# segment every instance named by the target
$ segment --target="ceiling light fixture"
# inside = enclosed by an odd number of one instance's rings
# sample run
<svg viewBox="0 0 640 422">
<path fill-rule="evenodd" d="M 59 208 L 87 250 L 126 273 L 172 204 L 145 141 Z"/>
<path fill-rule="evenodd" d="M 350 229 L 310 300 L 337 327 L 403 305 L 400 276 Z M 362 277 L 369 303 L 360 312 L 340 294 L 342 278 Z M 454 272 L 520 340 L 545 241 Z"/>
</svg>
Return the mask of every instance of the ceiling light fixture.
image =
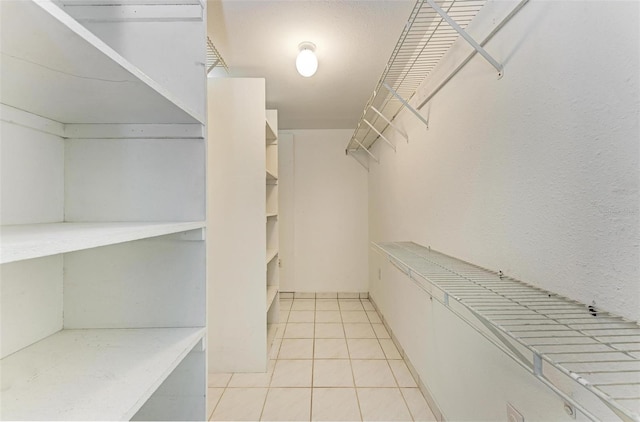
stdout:
<svg viewBox="0 0 640 422">
<path fill-rule="evenodd" d="M 301 75 L 305 77 L 309 77 L 313 76 L 316 72 L 318 67 L 318 62 L 317 58 L 315 54 L 315 44 L 308 42 L 304 42 L 299 45 L 299 51 L 298 55 L 296 59 L 296 66 L 297 70 Z"/>
</svg>

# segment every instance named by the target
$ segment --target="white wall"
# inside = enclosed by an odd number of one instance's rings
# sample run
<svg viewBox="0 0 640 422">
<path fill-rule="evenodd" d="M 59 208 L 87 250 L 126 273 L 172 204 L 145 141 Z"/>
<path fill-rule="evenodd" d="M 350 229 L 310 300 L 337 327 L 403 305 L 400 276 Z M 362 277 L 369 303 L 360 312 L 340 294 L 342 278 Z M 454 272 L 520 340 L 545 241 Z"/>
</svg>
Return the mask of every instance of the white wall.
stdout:
<svg viewBox="0 0 640 422">
<path fill-rule="evenodd" d="M 397 153 L 379 141 L 372 150 L 380 157 L 380 166 L 372 162 L 369 179 L 370 240 L 375 241 L 410 240 L 587 303 L 595 299 L 597 306 L 637 321 L 640 315 L 639 226 L 639 55 L 638 2 L 611 2 L 543 1 L 532 0 L 485 46 L 505 67 L 505 76 L 498 81 L 495 70 L 477 55 L 420 111 L 430 121 L 429 130 L 414 116 L 404 111 L 396 122 L 409 132 L 409 143 L 389 132 L 397 144 Z M 507 402 L 512 402 L 528 420 L 562 420 L 562 401 L 510 360 L 420 292 L 408 280 L 374 253 L 371 257 L 371 293 L 448 420 L 505 420 Z"/>
<path fill-rule="evenodd" d="M 287 163 L 280 161 L 280 210 L 285 215 L 293 215 L 294 261 L 293 277 L 282 277 L 280 291 L 313 292 L 368 292 L 368 249 L 367 174 L 359 164 L 344 154 L 344 147 L 352 134 L 352 130 L 294 130 L 286 132 L 294 135 L 293 172 L 288 172 L 281 167 Z M 288 183 L 282 178 L 293 173 L 293 183 Z M 288 185 L 294 194 L 284 190 Z M 290 264 L 283 259 L 283 267 Z"/>
<path fill-rule="evenodd" d="M 597 306 L 637 321 L 640 317 L 639 164 L 639 2 L 530 1 L 485 47 L 505 66 L 505 76 L 498 81 L 495 71 L 478 55 L 421 110 L 431 123 L 428 130 L 414 116 L 404 113 L 398 122 L 409 130 L 410 142 L 397 138 L 397 154 L 380 141 L 374 148 L 382 164 L 370 166 L 370 240 L 411 240 L 589 304 L 595 299 Z"/>
</svg>

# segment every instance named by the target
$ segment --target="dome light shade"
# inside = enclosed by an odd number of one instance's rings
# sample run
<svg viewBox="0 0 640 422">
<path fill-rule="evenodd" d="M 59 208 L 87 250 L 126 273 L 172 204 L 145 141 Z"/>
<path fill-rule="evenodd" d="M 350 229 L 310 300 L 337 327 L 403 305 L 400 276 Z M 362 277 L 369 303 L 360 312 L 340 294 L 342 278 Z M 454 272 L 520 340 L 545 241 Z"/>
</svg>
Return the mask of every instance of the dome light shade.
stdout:
<svg viewBox="0 0 640 422">
<path fill-rule="evenodd" d="M 315 51 L 315 45 L 306 41 L 305 43 L 300 44 L 299 48 L 300 50 L 296 59 L 296 66 L 297 70 L 301 75 L 305 77 L 309 77 L 313 76 L 316 72 L 318 67 L 318 61 L 314 51 Z"/>
</svg>

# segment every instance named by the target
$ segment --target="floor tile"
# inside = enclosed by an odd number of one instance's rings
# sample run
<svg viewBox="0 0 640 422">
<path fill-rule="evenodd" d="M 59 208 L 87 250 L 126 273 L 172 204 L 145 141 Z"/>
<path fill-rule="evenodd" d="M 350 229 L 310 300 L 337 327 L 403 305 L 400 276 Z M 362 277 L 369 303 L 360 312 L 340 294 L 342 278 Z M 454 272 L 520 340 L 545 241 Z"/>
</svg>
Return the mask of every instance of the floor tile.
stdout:
<svg viewBox="0 0 640 422">
<path fill-rule="evenodd" d="M 325 311 L 319 310 L 321 311 L 316 311 L 315 316 L 315 322 L 326 323 L 330 322 L 335 323 L 341 323 L 342 321 L 341 315 L 339 311 Z"/>
<path fill-rule="evenodd" d="M 259 420 L 267 393 L 268 388 L 226 388 L 212 416 L 211 420 L 216 421 L 254 421 Z"/>
<path fill-rule="evenodd" d="M 207 419 L 208 421 L 211 417 L 215 408 L 219 401 L 225 389 L 223 388 L 208 388 L 207 391 Z"/>
<path fill-rule="evenodd" d="M 267 372 L 253 373 L 234 373 L 230 381 L 229 382 L 228 387 L 269 387 L 271 379 L 275 365 L 275 361 L 271 360 L 268 365 Z"/>
<path fill-rule="evenodd" d="M 226 387 L 233 374 L 231 373 L 211 373 L 211 371 L 208 375 L 208 387 Z"/>
<path fill-rule="evenodd" d="M 316 292 L 294 292 L 294 299 L 315 299 L 316 294 L 314 293 Z"/>
<path fill-rule="evenodd" d="M 341 310 L 342 321 L 345 323 L 369 323 L 369 320 L 365 311 L 347 311 Z"/>
<path fill-rule="evenodd" d="M 370 324 L 358 323 L 344 323 L 344 328 L 345 334 L 347 338 L 371 338 L 375 340 L 376 336 Z"/>
<path fill-rule="evenodd" d="M 277 360 L 271 382 L 271 387 L 311 387 L 312 373 L 312 360 Z"/>
<path fill-rule="evenodd" d="M 287 323 L 286 328 L 284 332 L 284 338 L 314 338 L 314 323 Z"/>
<path fill-rule="evenodd" d="M 343 325 L 339 323 L 315 323 L 315 338 L 344 338 L 344 332 Z"/>
<path fill-rule="evenodd" d="M 292 292 L 279 292 L 280 299 L 293 299 L 294 295 L 294 293 Z"/>
<path fill-rule="evenodd" d="M 368 300 L 361 300 L 363 307 L 366 311 L 374 311 L 375 309 L 375 308 L 372 303 Z"/>
<path fill-rule="evenodd" d="M 279 321 L 280 323 L 284 323 L 288 322 L 288 319 L 290 312 L 289 310 L 280 310 L 279 313 Z"/>
<path fill-rule="evenodd" d="M 395 345 L 391 339 L 379 339 L 379 340 L 384 352 L 387 359 L 402 359 L 402 357 L 399 352 Z"/>
<path fill-rule="evenodd" d="M 269 351 L 269 359 L 276 359 L 279 353 L 280 347 L 283 339 L 281 338 L 275 338 Z"/>
<path fill-rule="evenodd" d="M 338 292 L 338 298 L 341 299 L 359 299 L 359 293 L 357 292 Z"/>
<path fill-rule="evenodd" d="M 399 387 L 418 387 L 412 375 L 407 366 L 403 360 L 388 360 L 388 363 L 394 375 Z"/>
<path fill-rule="evenodd" d="M 289 315 L 288 323 L 314 322 L 315 318 L 315 311 L 302 311 L 292 310 Z"/>
<path fill-rule="evenodd" d="M 311 388 L 271 388 L 267 395 L 261 420 L 266 421 L 304 421 L 310 419 L 311 407 Z"/>
<path fill-rule="evenodd" d="M 278 355 L 278 359 L 313 359 L 313 339 L 283 339 L 279 354 Z"/>
<path fill-rule="evenodd" d="M 279 304 L 280 306 L 280 310 L 282 311 L 286 311 L 290 310 L 293 303 L 293 299 L 281 299 Z"/>
<path fill-rule="evenodd" d="M 355 388 L 314 388 L 312 394 L 312 421 L 360 421 L 361 419 Z"/>
<path fill-rule="evenodd" d="M 345 339 L 319 339 L 315 339 L 314 356 L 315 359 L 348 359 L 349 355 Z"/>
<path fill-rule="evenodd" d="M 377 337 L 381 339 L 386 339 L 390 338 L 390 335 L 386 329 L 383 324 L 372 324 L 372 326 Z"/>
<path fill-rule="evenodd" d="M 368 310 L 370 311 L 366 311 L 367 317 L 368 315 L 369 320 L 372 324 L 375 323 L 382 323 L 382 321 L 378 315 L 376 311 L 374 311 Z"/>
<path fill-rule="evenodd" d="M 436 421 L 436 418 L 427 404 L 421 392 L 418 388 L 401 388 L 401 391 L 404 397 L 408 407 L 415 421 L 419 422 L 430 421 L 428 422 Z"/>
<path fill-rule="evenodd" d="M 359 299 L 348 300 L 346 299 L 340 299 L 339 302 L 340 310 L 343 311 L 364 311 L 363 305 L 362 304 Z"/>
<path fill-rule="evenodd" d="M 347 339 L 347 343 L 351 359 L 386 359 L 382 349 L 379 344 L 377 339 Z"/>
<path fill-rule="evenodd" d="M 397 385 L 390 368 L 386 360 L 351 360 L 356 387 L 397 387 Z"/>
<path fill-rule="evenodd" d="M 294 299 L 291 309 L 293 311 L 298 310 L 315 310 L 315 299 Z"/>
<path fill-rule="evenodd" d="M 413 421 L 399 388 L 358 388 L 357 391 L 360 407 L 362 413 L 363 421 Z"/>
<path fill-rule="evenodd" d="M 320 299 L 316 300 L 316 309 L 317 311 L 322 310 L 329 310 L 336 311 L 340 309 L 337 300 L 329 299 Z"/>
<path fill-rule="evenodd" d="M 317 292 L 316 295 L 316 299 L 337 299 L 337 292 Z"/>
<path fill-rule="evenodd" d="M 353 377 L 350 360 L 346 360 L 330 359 L 331 360 L 316 359 L 314 361 L 313 378 L 313 387 L 354 387 Z"/>
</svg>

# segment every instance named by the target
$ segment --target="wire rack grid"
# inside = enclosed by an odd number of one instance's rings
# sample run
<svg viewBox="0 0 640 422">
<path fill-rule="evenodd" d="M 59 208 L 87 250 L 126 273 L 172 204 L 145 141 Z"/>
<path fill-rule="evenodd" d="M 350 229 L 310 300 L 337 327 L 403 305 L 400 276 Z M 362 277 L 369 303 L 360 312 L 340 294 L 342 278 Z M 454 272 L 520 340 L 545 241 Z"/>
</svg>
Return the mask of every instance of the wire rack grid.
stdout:
<svg viewBox="0 0 640 422">
<path fill-rule="evenodd" d="M 228 66 L 213 43 L 209 37 L 207 37 L 207 53 L 206 62 L 207 74 L 211 72 L 215 67 L 220 67 L 224 68 L 227 73 L 229 72 Z"/>
<path fill-rule="evenodd" d="M 454 303 L 462 305 L 473 320 L 466 322 L 474 328 L 487 328 L 504 341 L 501 347 L 563 398 L 573 403 L 578 410 L 592 420 L 609 419 L 616 416 L 625 421 L 640 421 L 640 327 L 637 323 L 597 309 L 592 305 L 587 305 L 474 265 L 410 242 L 374 243 L 377 249 L 387 256 L 393 264 L 416 281 L 415 276 L 420 278 L 419 285 L 430 294 L 434 294 L 434 287 L 440 294 L 440 302 L 449 307 Z M 565 391 L 546 376 L 552 370 L 564 376 L 573 388 L 581 388 L 590 393 L 591 400 L 583 402 L 573 400 L 571 391 Z"/>
<path fill-rule="evenodd" d="M 409 101 L 440 60 L 458 38 L 458 32 L 454 29 L 424 0 L 418 0 L 415 5 L 383 72 L 374 90 L 365 107 L 359 122 L 347 146 L 347 151 L 371 147 L 404 106 L 403 102 L 393 95 L 385 86 L 386 84 L 405 100 Z M 450 0 L 436 2 L 462 29 L 466 28 L 486 2 L 486 0 Z"/>
</svg>

